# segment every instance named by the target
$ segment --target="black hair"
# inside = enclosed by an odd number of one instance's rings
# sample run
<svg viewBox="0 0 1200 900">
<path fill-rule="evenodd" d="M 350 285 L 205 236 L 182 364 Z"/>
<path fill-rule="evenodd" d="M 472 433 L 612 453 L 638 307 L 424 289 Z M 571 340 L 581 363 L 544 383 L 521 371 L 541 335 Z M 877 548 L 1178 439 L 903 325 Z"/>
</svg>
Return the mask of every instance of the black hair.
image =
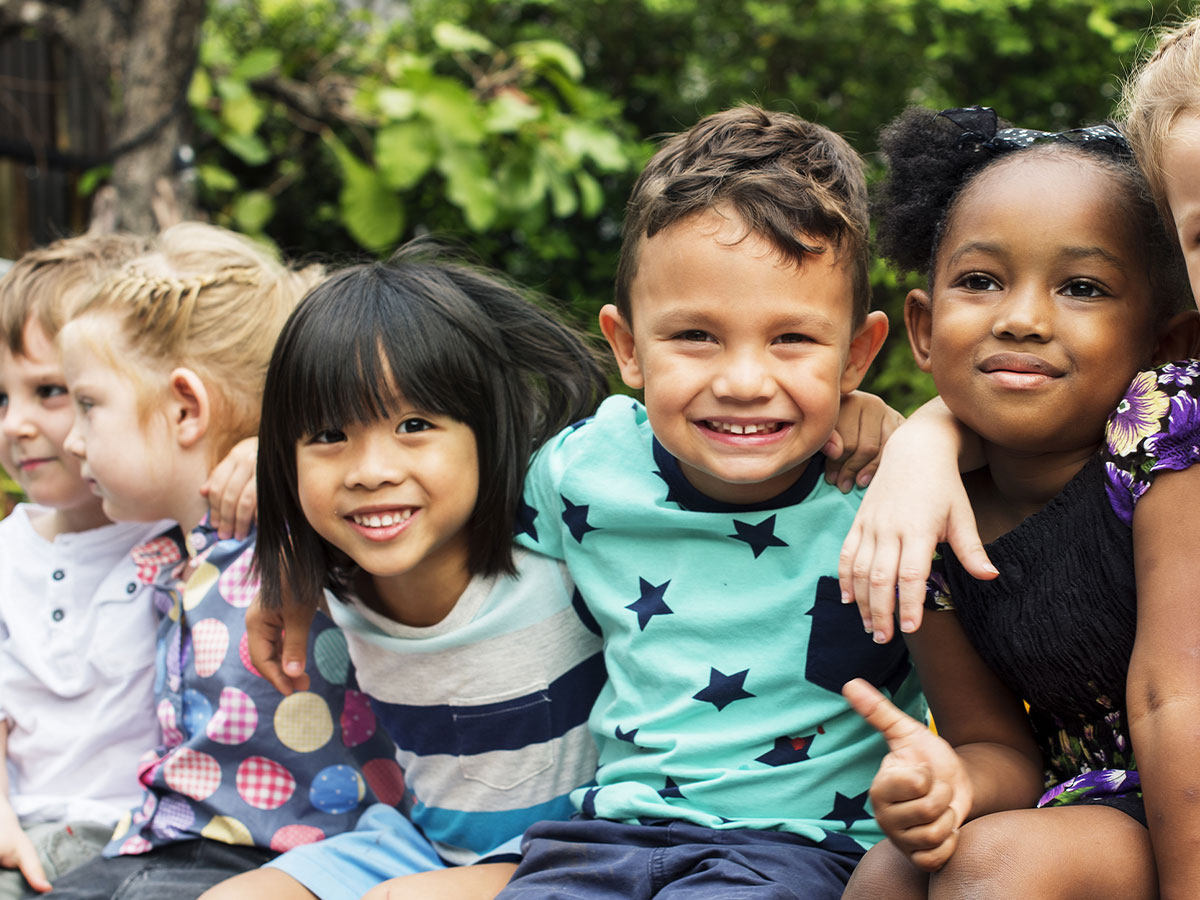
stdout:
<svg viewBox="0 0 1200 900">
<path fill-rule="evenodd" d="M 335 273 L 308 293 L 286 323 L 274 349 L 265 384 L 258 459 L 259 527 L 255 564 L 262 577 L 263 604 L 272 609 L 280 604 L 284 582 L 299 602 L 315 606 L 324 587 L 343 597 L 357 569 L 347 556 L 322 539 L 304 518 L 297 495 L 296 442 L 320 431 L 352 423 L 368 424 L 395 411 L 401 398 L 417 407 L 467 424 L 475 435 L 479 465 L 479 494 L 467 525 L 470 574 L 513 573 L 512 538 L 529 458 L 532 452 L 562 427 L 592 413 L 608 387 L 599 359 L 580 335 L 533 304 L 527 295 L 496 273 L 455 260 L 430 241 L 406 244 L 388 261 L 354 266 Z"/>
<path fill-rule="evenodd" d="M 959 199 L 976 177 L 992 165 L 1021 153 L 1067 154 L 1094 162 L 1112 174 L 1116 199 L 1133 232 L 1143 241 L 1149 282 L 1160 322 L 1191 305 L 1191 295 L 1184 263 L 1176 241 L 1165 230 L 1142 173 L 1130 153 L 1114 152 L 1112 141 L 1039 140 L 999 150 L 987 150 L 976 140 L 964 139 L 964 127 L 934 110 L 911 106 L 881 131 L 880 143 L 889 169 L 872 202 L 879 254 L 901 272 L 923 272 L 932 286 L 937 252 Z M 998 128 L 1008 128 L 1007 123 L 996 121 Z"/>
</svg>

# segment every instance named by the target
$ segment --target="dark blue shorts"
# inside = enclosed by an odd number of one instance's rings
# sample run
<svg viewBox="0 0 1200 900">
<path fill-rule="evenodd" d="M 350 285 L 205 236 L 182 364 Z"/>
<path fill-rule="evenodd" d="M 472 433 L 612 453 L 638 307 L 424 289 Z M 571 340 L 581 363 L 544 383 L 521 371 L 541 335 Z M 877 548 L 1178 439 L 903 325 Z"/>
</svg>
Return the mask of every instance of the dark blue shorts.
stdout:
<svg viewBox="0 0 1200 900">
<path fill-rule="evenodd" d="M 627 898 L 710 898 L 714 900 L 801 900 L 838 900 L 861 852 L 836 852 L 789 833 L 745 829 L 716 830 L 680 822 L 646 825 L 630 825 L 601 820 L 578 820 L 539 823 L 527 830 L 523 844 L 523 858 L 510 883 L 496 900 L 530 900 L 534 898 L 570 898 L 576 900 L 623 900 Z"/>
</svg>

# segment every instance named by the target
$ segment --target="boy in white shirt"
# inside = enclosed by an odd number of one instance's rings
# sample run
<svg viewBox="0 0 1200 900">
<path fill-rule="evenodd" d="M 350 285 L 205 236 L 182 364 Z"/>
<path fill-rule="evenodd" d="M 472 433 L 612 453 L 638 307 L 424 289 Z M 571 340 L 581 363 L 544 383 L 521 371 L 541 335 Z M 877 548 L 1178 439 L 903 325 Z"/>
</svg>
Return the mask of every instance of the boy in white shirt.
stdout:
<svg viewBox="0 0 1200 900">
<path fill-rule="evenodd" d="M 160 741 L 152 697 L 156 615 L 129 549 L 169 527 L 169 523 L 109 523 L 75 459 L 61 448 L 74 418 L 54 337 L 74 307 L 107 272 L 144 251 L 144 240 L 127 236 L 82 236 L 26 253 L 0 281 L 0 463 L 30 498 L 0 523 L 0 761 L 0 899 L 32 896 L 50 889 L 49 881 L 97 854 L 107 841 L 118 816 L 142 797 L 136 775 L 138 758 Z"/>
</svg>

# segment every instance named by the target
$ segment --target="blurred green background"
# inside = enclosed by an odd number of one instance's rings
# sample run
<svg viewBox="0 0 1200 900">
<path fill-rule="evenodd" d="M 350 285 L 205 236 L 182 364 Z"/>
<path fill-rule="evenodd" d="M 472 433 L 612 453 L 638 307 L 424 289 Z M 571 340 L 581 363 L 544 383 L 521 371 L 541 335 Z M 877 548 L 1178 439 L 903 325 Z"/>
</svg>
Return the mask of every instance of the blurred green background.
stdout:
<svg viewBox="0 0 1200 900">
<path fill-rule="evenodd" d="M 337 0 L 253 0 L 211 5 L 190 90 L 197 202 L 213 221 L 272 241 L 290 255 L 318 254 L 326 261 L 383 254 L 408 237 L 429 232 L 452 236 L 517 279 L 549 295 L 572 319 L 592 329 L 596 311 L 609 298 L 624 199 L 656 136 L 684 129 L 703 115 L 743 101 L 795 112 L 839 130 L 865 155 L 878 178 L 875 132 L 909 102 L 938 107 L 982 103 L 1022 126 L 1055 130 L 1112 117 L 1122 78 L 1153 42 L 1153 30 L 1190 14 L 1190 6 L 1146 0 L 415 0 L 351 9 Z M 931 385 L 911 363 L 899 314 L 906 287 L 878 264 L 873 269 L 874 304 L 892 317 L 892 334 L 866 385 L 905 413 L 931 395 Z M 81 190 L 92 191 L 107 174 L 101 168 L 83 179 Z"/>
</svg>

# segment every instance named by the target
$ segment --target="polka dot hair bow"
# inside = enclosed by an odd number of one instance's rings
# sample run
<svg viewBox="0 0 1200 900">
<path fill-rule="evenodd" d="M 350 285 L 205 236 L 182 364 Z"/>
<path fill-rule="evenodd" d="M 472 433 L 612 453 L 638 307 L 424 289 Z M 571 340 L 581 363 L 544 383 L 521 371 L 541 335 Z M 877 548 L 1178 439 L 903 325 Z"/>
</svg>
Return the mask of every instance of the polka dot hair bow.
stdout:
<svg viewBox="0 0 1200 900">
<path fill-rule="evenodd" d="M 958 141 L 960 148 L 973 147 L 980 151 L 994 156 L 1028 147 L 1037 142 L 1067 142 L 1077 144 L 1116 156 L 1132 156 L 1132 150 L 1128 142 L 1118 129 L 1107 123 L 1057 132 L 1047 132 L 1015 127 L 999 128 L 999 120 L 995 110 L 989 107 L 973 106 L 973 107 L 945 109 L 936 115 L 951 121 L 964 131 Z"/>
</svg>

